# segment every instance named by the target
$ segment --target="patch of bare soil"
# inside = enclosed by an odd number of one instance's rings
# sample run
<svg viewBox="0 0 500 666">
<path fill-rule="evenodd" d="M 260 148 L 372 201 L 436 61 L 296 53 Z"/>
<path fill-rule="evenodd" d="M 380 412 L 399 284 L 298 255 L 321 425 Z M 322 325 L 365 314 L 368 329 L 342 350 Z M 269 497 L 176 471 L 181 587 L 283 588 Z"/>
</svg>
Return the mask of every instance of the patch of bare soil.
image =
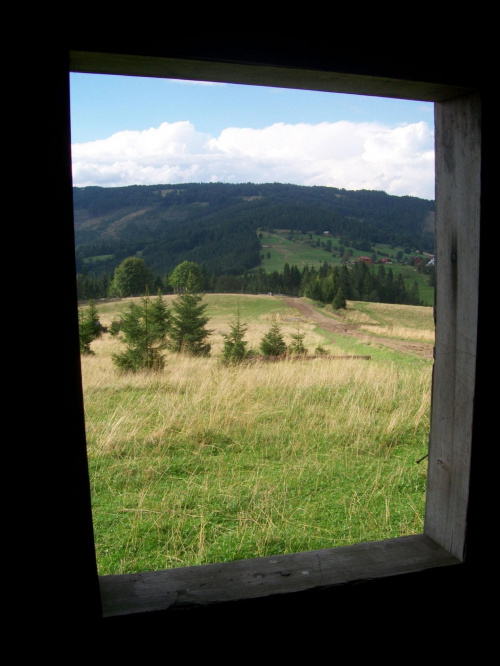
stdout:
<svg viewBox="0 0 500 666">
<path fill-rule="evenodd" d="M 283 301 L 291 308 L 295 308 L 306 319 L 316 324 L 322 328 L 330 332 L 345 335 L 350 335 L 363 341 L 380 344 L 402 352 L 414 354 L 427 359 L 433 359 L 433 346 L 429 344 L 386 338 L 369 336 L 364 332 L 359 330 L 359 325 L 344 323 L 315 310 L 312 305 L 299 298 L 287 297 L 283 297 Z"/>
</svg>

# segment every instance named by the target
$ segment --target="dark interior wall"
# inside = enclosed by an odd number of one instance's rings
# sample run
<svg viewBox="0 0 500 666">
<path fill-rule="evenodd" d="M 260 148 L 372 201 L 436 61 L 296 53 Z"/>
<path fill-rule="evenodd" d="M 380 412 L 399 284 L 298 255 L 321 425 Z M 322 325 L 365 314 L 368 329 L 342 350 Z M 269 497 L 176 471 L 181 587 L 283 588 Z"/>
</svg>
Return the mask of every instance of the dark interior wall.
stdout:
<svg viewBox="0 0 500 666">
<path fill-rule="evenodd" d="M 389 617 L 396 627 L 405 616 L 408 621 L 425 617 L 426 625 L 451 612 L 460 626 L 468 626 L 484 606 L 479 599 L 488 587 L 486 563 L 491 560 L 493 522 L 490 490 L 497 459 L 495 426 L 492 408 L 492 372 L 491 297 L 495 282 L 492 275 L 495 219 L 489 212 L 492 208 L 492 138 L 491 101 L 480 59 L 461 50 L 429 48 L 423 53 L 410 44 L 395 53 L 393 48 L 362 49 L 351 44 L 350 48 L 297 44 L 294 40 L 250 41 L 228 39 L 215 43 L 211 40 L 152 43 L 75 40 L 43 53 L 43 71 L 37 76 L 40 92 L 39 124 L 44 128 L 36 148 L 44 167 L 37 170 L 36 194 L 41 197 L 50 193 L 50 215 L 44 220 L 30 220 L 30 233 L 39 263 L 44 252 L 58 251 L 61 263 L 46 275 L 36 297 L 40 317 L 57 317 L 57 335 L 49 328 L 41 334 L 31 390 L 36 392 L 37 408 L 29 422 L 29 441 L 36 481 L 33 486 L 40 527 L 36 540 L 36 579 L 32 583 L 40 607 L 29 609 L 30 617 L 50 617 L 58 626 L 102 628 L 94 557 L 79 368 L 73 252 L 69 137 L 68 49 L 106 50 L 169 57 L 196 57 L 350 72 L 461 84 L 479 89 L 483 96 L 483 122 L 484 152 L 482 205 L 487 223 L 482 226 L 481 255 L 480 320 L 477 393 L 472 458 L 472 477 L 466 563 L 456 567 L 335 589 L 304 593 L 290 597 L 258 600 L 210 610 L 197 609 L 168 617 L 168 627 L 199 621 L 204 625 L 248 617 L 271 620 L 276 617 L 323 623 L 326 615 L 340 631 L 356 618 L 357 623 L 383 624 Z M 109 621 L 105 627 L 165 627 L 165 617 L 148 617 Z M 366 614 L 366 608 L 378 609 L 376 614 Z"/>
<path fill-rule="evenodd" d="M 445 18 L 441 29 L 435 24 L 412 31 L 408 21 L 391 24 L 383 33 L 374 26 L 371 34 L 364 33 L 349 25 L 339 21 L 323 27 L 317 24 L 308 34 L 305 24 L 301 33 L 283 29 L 279 31 L 261 26 L 259 32 L 239 30 L 233 34 L 231 30 L 223 28 L 196 33 L 171 31 L 160 39 L 123 37 L 119 34 L 96 36 L 94 30 L 83 38 L 76 37 L 67 41 L 71 50 L 78 50 L 169 58 L 204 59 L 219 62 L 234 62 L 323 71 L 331 71 L 371 76 L 455 84 L 464 86 L 476 85 L 479 79 L 487 76 L 485 69 L 487 62 L 484 44 L 473 48 L 479 33 L 474 33 L 476 22 L 482 23 L 487 19 L 471 16 L 463 19 L 461 28 L 454 28 L 452 22 Z"/>
</svg>

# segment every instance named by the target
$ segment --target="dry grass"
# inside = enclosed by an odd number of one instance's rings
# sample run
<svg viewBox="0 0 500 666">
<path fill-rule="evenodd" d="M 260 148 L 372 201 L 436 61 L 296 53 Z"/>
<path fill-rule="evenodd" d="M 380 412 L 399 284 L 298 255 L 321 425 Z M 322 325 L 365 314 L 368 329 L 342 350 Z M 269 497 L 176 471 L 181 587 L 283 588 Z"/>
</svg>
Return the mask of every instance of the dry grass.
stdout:
<svg viewBox="0 0 500 666">
<path fill-rule="evenodd" d="M 122 573 L 314 549 L 416 533 L 422 529 L 425 492 L 425 465 L 414 464 L 426 451 L 429 420 L 431 366 L 369 361 L 329 361 L 317 360 L 244 365 L 227 368 L 216 357 L 235 302 L 214 315 L 209 325 L 214 329 L 212 358 L 197 358 L 168 354 L 163 372 L 117 375 L 110 356 L 121 347 L 119 340 L 107 335 L 91 344 L 95 355 L 82 358 L 89 463 L 91 471 L 95 533 L 100 573 Z M 254 347 L 276 316 L 286 332 L 296 332 L 297 318 L 269 301 L 263 311 L 256 310 L 246 337 Z M 300 323 L 310 346 L 322 341 L 310 324 Z M 100 319 L 109 324 L 111 311 Z"/>
<path fill-rule="evenodd" d="M 349 301 L 347 309 L 341 313 L 346 323 L 361 324 L 381 325 L 389 327 L 401 327 L 409 330 L 422 329 L 430 331 L 434 329 L 434 320 L 433 309 L 430 307 L 377 303 L 373 303 L 354 301 Z"/>
<path fill-rule="evenodd" d="M 428 342 L 434 342 L 435 336 L 434 330 L 424 329 L 420 330 L 412 328 L 408 328 L 401 326 L 387 326 L 365 325 L 361 325 L 360 329 L 373 335 L 381 337 L 395 338 L 405 340 Z"/>
</svg>

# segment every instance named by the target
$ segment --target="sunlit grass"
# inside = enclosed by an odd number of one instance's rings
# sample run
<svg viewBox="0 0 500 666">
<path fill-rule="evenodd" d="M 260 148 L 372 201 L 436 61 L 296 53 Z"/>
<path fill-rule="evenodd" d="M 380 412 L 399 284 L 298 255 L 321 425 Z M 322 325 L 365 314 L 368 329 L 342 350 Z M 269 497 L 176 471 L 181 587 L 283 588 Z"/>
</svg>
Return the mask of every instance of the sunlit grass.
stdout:
<svg viewBox="0 0 500 666">
<path fill-rule="evenodd" d="M 107 335 L 91 344 L 96 355 L 82 357 L 87 437 L 98 567 L 101 574 L 133 572 L 317 549 L 422 532 L 427 464 L 415 462 L 426 454 L 429 423 L 431 365 L 369 360 L 316 360 L 244 365 L 228 368 L 218 361 L 221 333 L 229 326 L 227 315 L 241 299 L 233 296 L 226 305 L 213 303 L 213 356 L 207 359 L 168 354 L 162 373 L 117 375 L 110 358 L 122 343 Z M 257 303 L 253 318 L 248 299 L 246 314 L 251 323 L 247 337 L 253 347 L 276 316 L 290 332 L 298 326 L 289 309 L 272 299 Z M 302 322 L 310 347 L 326 340 L 310 323 Z M 112 321 L 111 308 L 105 316 Z"/>
<path fill-rule="evenodd" d="M 377 336 L 378 336 L 408 340 L 412 340 L 433 343 L 435 338 L 435 334 L 434 330 L 421 330 L 411 329 L 401 326 L 381 326 L 361 325 L 360 329 Z"/>
<path fill-rule="evenodd" d="M 375 326 L 380 326 L 390 328 L 402 328 L 414 332 L 420 330 L 431 331 L 433 337 L 434 327 L 434 319 L 433 308 L 424 306 L 413 306 L 355 301 L 349 301 L 347 309 L 337 314 L 343 317 L 346 322 L 351 323 L 369 324 Z"/>
</svg>

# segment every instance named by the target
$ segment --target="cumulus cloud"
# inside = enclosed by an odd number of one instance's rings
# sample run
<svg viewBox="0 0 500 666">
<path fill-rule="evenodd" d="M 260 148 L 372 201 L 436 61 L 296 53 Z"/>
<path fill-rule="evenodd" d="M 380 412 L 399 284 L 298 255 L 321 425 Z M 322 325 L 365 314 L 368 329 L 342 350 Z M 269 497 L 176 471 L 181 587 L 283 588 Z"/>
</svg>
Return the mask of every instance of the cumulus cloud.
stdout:
<svg viewBox="0 0 500 666">
<path fill-rule="evenodd" d="M 72 146 L 73 182 L 75 186 L 97 185 L 110 187 L 137 184 L 161 184 L 195 182 L 256 182 L 280 182 L 303 185 L 320 185 L 355 190 L 359 189 L 382 190 L 395 195 L 408 195 L 434 199 L 434 145 L 433 130 L 424 122 L 389 127 L 378 123 L 358 123 L 345 121 L 315 124 L 289 124 L 279 123 L 260 129 L 232 127 L 224 129 L 218 137 L 198 132 L 191 122 L 166 123 L 143 131 L 121 131 L 106 139 Z"/>
</svg>

